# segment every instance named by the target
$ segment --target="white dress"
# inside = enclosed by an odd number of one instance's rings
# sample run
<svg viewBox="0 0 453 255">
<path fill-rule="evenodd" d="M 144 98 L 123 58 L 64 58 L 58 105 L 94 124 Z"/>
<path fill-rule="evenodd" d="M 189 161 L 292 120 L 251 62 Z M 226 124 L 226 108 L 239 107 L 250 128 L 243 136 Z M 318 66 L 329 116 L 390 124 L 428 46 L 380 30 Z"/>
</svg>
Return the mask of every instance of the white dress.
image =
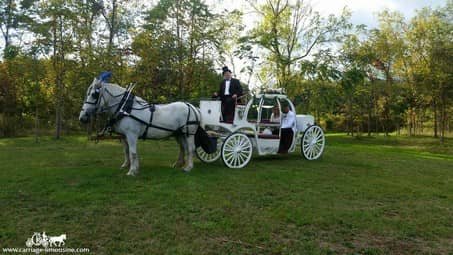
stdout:
<svg viewBox="0 0 453 255">
<path fill-rule="evenodd" d="M 274 116 L 274 113 L 272 113 L 270 118 L 270 122 L 273 122 L 280 123 L 281 119 L 280 121 L 280 116 Z"/>
</svg>

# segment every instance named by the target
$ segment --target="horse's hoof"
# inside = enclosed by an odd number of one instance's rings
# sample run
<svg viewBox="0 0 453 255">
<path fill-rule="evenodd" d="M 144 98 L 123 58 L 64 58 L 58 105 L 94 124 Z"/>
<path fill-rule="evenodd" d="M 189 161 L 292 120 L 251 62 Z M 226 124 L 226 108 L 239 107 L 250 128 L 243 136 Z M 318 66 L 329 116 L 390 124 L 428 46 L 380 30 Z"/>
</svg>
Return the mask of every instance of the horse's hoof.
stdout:
<svg viewBox="0 0 453 255">
<path fill-rule="evenodd" d="M 183 168 L 182 171 L 185 173 L 189 173 L 190 172 L 192 168 L 191 168 L 185 167 L 187 168 Z"/>
<path fill-rule="evenodd" d="M 124 164 L 120 166 L 120 169 L 126 169 L 130 167 L 130 165 L 126 164 Z"/>
<path fill-rule="evenodd" d="M 130 171 L 126 174 L 129 176 L 136 176 L 137 173 L 134 171 Z"/>
<path fill-rule="evenodd" d="M 172 164 L 172 168 L 178 168 L 183 166 L 183 163 L 177 162 L 176 162 Z"/>
</svg>

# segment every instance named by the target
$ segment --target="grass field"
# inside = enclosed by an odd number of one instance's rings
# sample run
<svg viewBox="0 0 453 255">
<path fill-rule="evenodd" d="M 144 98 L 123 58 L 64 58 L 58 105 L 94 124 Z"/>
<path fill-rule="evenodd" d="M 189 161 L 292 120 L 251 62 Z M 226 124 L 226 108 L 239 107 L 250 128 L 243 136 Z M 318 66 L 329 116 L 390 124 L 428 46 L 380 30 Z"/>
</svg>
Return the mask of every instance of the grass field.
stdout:
<svg viewBox="0 0 453 255">
<path fill-rule="evenodd" d="M 125 170 L 118 170 L 123 158 L 121 145 L 115 141 L 107 141 L 96 144 L 87 141 L 85 137 L 67 137 L 57 141 L 47 137 L 36 144 L 33 138 L 0 139 L 0 247 L 25 247 L 25 241 L 35 232 L 45 232 L 49 235 L 67 234 L 66 247 L 89 247 L 92 254 L 453 254 L 453 139 L 442 145 L 432 138 L 352 138 L 341 135 L 328 135 L 325 155 L 318 161 L 305 161 L 298 152 L 287 156 L 254 157 L 246 168 L 238 170 L 227 169 L 220 161 L 212 164 L 204 164 L 197 160 L 191 174 L 185 174 L 169 166 L 177 158 L 177 146 L 173 140 L 140 142 L 141 173 L 136 177 L 128 177 Z"/>
</svg>

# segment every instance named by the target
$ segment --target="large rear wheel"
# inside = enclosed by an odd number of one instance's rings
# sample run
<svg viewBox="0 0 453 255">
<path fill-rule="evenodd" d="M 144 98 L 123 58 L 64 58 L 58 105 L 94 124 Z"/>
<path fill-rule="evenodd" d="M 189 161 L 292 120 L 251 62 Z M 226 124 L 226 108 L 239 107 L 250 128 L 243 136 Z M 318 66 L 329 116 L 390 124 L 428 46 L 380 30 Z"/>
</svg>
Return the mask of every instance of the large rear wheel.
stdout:
<svg viewBox="0 0 453 255">
<path fill-rule="evenodd" d="M 325 143 L 325 137 L 323 131 L 319 126 L 315 125 L 312 126 L 306 129 L 303 135 L 301 145 L 301 152 L 304 157 L 308 160 L 314 160 L 319 158 L 322 154 L 324 149 Z"/>
</svg>

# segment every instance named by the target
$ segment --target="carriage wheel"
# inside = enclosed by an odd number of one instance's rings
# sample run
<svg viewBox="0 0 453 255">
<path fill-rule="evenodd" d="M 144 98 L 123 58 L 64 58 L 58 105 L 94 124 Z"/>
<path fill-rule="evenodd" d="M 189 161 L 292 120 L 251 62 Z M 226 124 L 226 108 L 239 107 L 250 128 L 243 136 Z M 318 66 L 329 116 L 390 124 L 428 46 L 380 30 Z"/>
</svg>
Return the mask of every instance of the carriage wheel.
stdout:
<svg viewBox="0 0 453 255">
<path fill-rule="evenodd" d="M 230 168 L 242 168 L 248 164 L 252 156 L 252 143 L 249 137 L 244 134 L 240 133 L 233 133 L 225 139 L 223 143 L 221 153 L 222 159 L 225 165 Z"/>
<path fill-rule="evenodd" d="M 314 160 L 319 158 L 323 152 L 325 144 L 325 137 L 323 131 L 319 126 L 315 125 L 314 125 L 305 130 L 305 131 L 302 138 L 301 147 L 301 152 L 304 157 L 308 160 Z"/>
<path fill-rule="evenodd" d="M 222 145 L 219 141 L 217 144 L 217 150 L 213 153 L 209 154 L 205 152 L 201 146 L 197 147 L 196 150 L 196 155 L 198 158 L 200 160 L 205 163 L 210 163 L 214 162 L 220 158 L 221 152 L 221 145 Z"/>
</svg>

